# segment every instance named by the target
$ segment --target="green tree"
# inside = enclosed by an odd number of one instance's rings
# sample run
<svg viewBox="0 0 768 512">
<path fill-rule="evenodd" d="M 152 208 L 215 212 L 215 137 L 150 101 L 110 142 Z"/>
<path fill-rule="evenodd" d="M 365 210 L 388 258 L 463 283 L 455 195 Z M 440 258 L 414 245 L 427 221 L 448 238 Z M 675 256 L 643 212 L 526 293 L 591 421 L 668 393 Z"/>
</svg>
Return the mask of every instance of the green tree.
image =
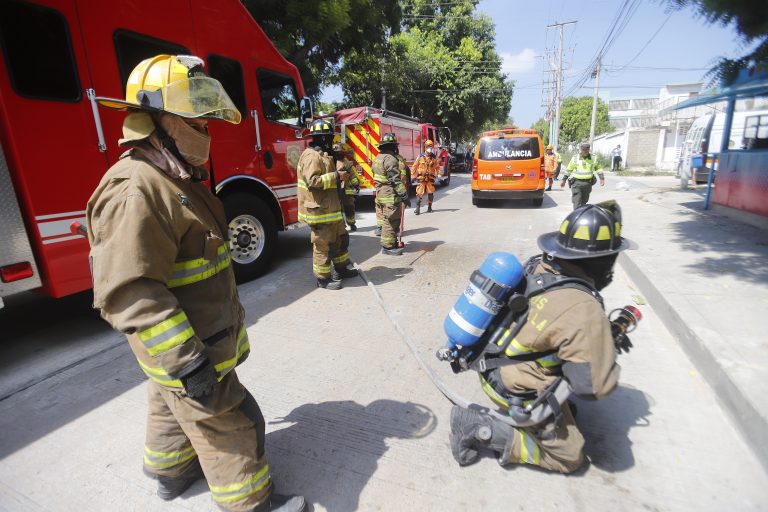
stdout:
<svg viewBox="0 0 768 512">
<path fill-rule="evenodd" d="M 576 142 L 588 139 L 590 133 L 591 117 L 593 98 L 588 96 L 582 97 L 569 97 L 564 100 L 561 107 L 560 126 L 560 135 L 559 140 L 564 143 L 567 142 Z M 611 131 L 608 113 L 608 105 L 598 98 L 598 103 L 596 120 L 595 135 L 599 135 Z"/>
<path fill-rule="evenodd" d="M 475 11 L 478 0 L 464 0 L 437 3 L 430 0 L 401 0 L 403 19 L 403 31 L 394 34 L 385 42 L 377 44 L 373 52 L 353 47 L 344 57 L 343 63 L 331 77 L 331 81 L 340 84 L 350 105 L 381 105 L 384 92 L 388 109 L 411 115 L 440 126 L 450 126 L 455 140 L 463 140 L 474 136 L 488 122 L 506 122 L 513 91 L 513 82 L 501 72 L 501 59 L 495 50 L 495 28 L 491 19 Z"/>
<path fill-rule="evenodd" d="M 544 118 L 539 118 L 531 127 L 531 129 L 537 130 L 541 136 L 544 146 L 548 145 L 549 143 L 550 122 L 545 120 Z"/>
<path fill-rule="evenodd" d="M 755 45 L 752 51 L 737 59 L 721 58 L 717 64 L 710 72 L 711 77 L 727 84 L 733 82 L 740 70 L 748 68 L 753 63 L 764 68 L 768 66 L 768 4 L 763 0 L 665 0 L 675 9 L 681 9 L 690 6 L 710 24 L 718 23 L 724 26 L 734 25 L 742 40 L 743 47 L 747 48 Z"/>
<path fill-rule="evenodd" d="M 323 83 L 345 55 L 352 49 L 367 52 L 385 43 L 390 34 L 398 33 L 400 27 L 401 9 L 398 0 L 243 0 L 244 5 L 282 54 L 299 69 L 307 94 L 317 97 Z"/>
</svg>

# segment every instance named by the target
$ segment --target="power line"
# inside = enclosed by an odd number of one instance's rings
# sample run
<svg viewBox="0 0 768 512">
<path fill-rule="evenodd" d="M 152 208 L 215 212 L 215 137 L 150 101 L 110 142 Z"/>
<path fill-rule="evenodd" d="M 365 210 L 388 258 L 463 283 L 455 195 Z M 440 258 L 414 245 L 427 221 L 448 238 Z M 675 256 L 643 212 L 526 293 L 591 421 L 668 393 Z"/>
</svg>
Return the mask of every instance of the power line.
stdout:
<svg viewBox="0 0 768 512">
<path fill-rule="evenodd" d="M 616 70 L 616 72 L 619 72 L 626 68 L 635 61 L 655 38 L 660 32 L 671 18 L 673 13 L 670 13 L 651 37 L 645 44 L 629 62 L 622 67 Z"/>
</svg>

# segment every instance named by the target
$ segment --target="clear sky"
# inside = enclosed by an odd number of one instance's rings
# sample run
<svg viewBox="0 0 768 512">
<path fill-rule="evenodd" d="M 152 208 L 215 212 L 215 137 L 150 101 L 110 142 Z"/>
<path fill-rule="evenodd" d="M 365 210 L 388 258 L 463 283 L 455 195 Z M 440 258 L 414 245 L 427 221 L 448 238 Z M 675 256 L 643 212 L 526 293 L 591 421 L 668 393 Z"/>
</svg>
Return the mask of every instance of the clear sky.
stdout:
<svg viewBox="0 0 768 512">
<path fill-rule="evenodd" d="M 545 27 L 556 22 L 578 21 L 564 28 L 564 60 L 567 67 L 564 93 L 569 92 L 577 79 L 590 64 L 604 40 L 623 0 L 481 0 L 477 8 L 495 20 L 497 50 L 504 58 L 503 70 L 517 82 L 512 103 L 511 115 L 518 126 L 527 127 L 543 115 L 542 100 L 542 83 L 546 64 L 543 57 L 548 49 L 556 51 L 559 46 L 559 29 Z M 708 24 L 691 10 L 667 11 L 667 0 L 641 0 L 637 9 L 604 57 L 605 72 L 600 75 L 600 97 L 604 100 L 630 97 L 657 96 L 659 88 L 665 84 L 699 82 L 717 57 L 741 55 L 743 51 L 734 28 Z M 582 88 L 572 93 L 576 96 L 593 95 L 595 82 L 590 77 Z"/>
<path fill-rule="evenodd" d="M 564 93 L 568 93 L 596 55 L 615 19 L 624 0 L 480 0 L 478 10 L 489 15 L 496 24 L 497 51 L 504 59 L 503 69 L 516 84 L 510 112 L 517 126 L 528 127 L 543 115 L 542 88 L 547 50 L 556 51 L 559 46 L 559 29 L 545 27 L 558 22 L 578 21 L 564 28 L 564 60 L 566 65 Z M 701 82 L 707 70 L 720 56 L 733 57 L 745 53 L 733 28 L 708 24 L 691 10 L 669 11 L 667 0 L 639 0 L 639 6 L 604 55 L 600 96 L 603 100 L 632 97 L 657 97 L 659 88 L 665 84 Z M 321 98 L 326 101 L 340 100 L 344 95 L 337 86 L 325 89 Z M 571 94 L 577 96 L 593 96 L 594 82 L 590 77 L 582 87 Z"/>
</svg>

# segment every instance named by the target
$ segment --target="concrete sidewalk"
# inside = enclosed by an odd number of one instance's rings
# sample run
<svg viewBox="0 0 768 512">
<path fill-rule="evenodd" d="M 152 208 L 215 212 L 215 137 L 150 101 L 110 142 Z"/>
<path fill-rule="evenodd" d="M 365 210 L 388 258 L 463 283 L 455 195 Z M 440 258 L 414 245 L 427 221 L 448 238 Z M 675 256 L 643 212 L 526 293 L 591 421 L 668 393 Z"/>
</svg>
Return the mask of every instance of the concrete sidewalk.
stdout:
<svg viewBox="0 0 768 512">
<path fill-rule="evenodd" d="M 764 466 L 768 466 L 768 321 L 768 231 L 741 222 L 723 212 L 703 209 L 706 188 L 680 190 L 678 181 L 670 177 L 629 178 L 609 177 L 607 187 L 615 188 L 614 196 L 620 202 L 624 216 L 625 231 L 642 249 L 623 253 L 620 263 L 671 332 L 679 341 L 704 378 L 710 383 L 724 409 L 730 412 L 749 445 Z M 629 185 L 629 191 L 615 186 L 622 181 Z"/>
</svg>

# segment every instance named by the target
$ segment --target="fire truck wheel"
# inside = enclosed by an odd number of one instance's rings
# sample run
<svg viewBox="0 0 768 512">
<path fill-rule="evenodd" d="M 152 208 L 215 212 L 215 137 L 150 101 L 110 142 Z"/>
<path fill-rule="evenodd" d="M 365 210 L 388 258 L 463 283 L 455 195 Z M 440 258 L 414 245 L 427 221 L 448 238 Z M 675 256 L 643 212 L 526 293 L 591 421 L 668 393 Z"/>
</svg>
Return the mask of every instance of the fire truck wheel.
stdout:
<svg viewBox="0 0 768 512">
<path fill-rule="evenodd" d="M 536 198 L 532 200 L 533 204 L 534 207 L 538 207 L 542 206 L 543 202 L 543 198 Z"/>
<path fill-rule="evenodd" d="M 238 283 L 249 281 L 265 272 L 271 261 L 277 242 L 277 231 L 275 219 L 270 209 L 264 201 L 253 195 L 244 193 L 234 193 L 224 198 L 224 205 L 228 221 L 231 255 L 234 272 Z"/>
</svg>

